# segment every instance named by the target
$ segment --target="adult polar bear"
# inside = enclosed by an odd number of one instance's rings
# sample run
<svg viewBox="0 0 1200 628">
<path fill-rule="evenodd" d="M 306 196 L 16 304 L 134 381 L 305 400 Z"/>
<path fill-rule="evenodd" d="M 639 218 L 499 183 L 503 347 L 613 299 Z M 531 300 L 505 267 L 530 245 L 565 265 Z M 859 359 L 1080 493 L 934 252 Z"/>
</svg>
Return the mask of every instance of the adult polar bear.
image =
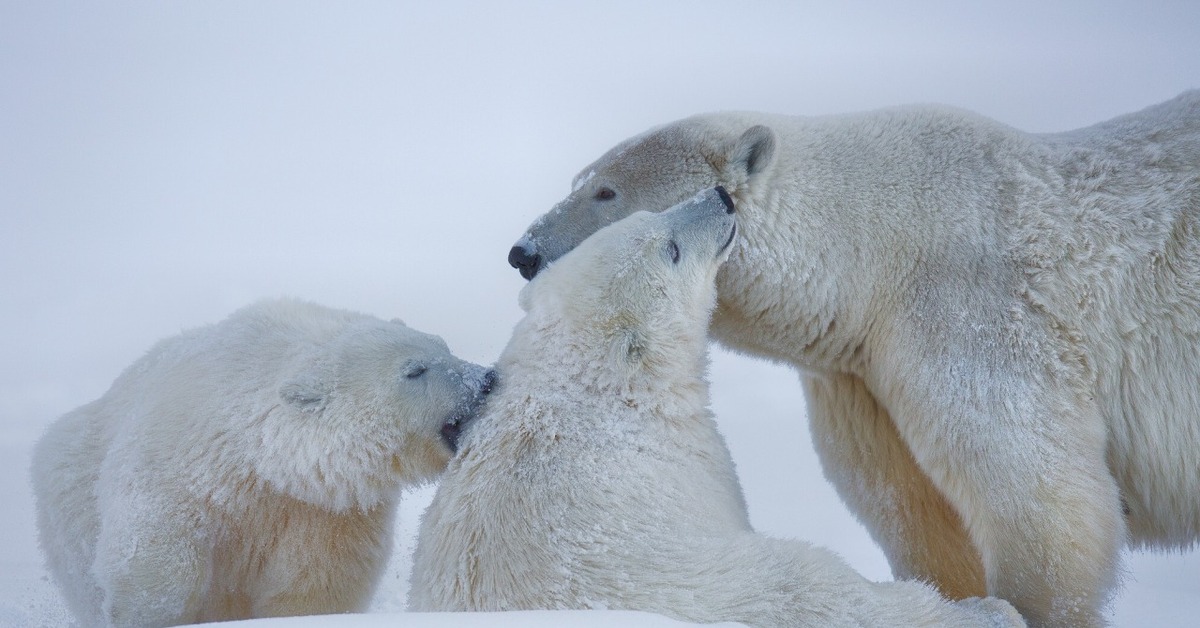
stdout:
<svg viewBox="0 0 1200 628">
<path fill-rule="evenodd" d="M 884 550 L 896 576 L 928 579 L 954 598 L 988 593 L 1012 600 L 1035 625 L 1101 625 L 1101 609 L 1116 585 L 1120 547 L 1189 548 L 1200 535 L 1200 250 L 1200 91 L 1191 91 L 1165 103 L 1088 128 L 1060 134 L 1029 135 L 968 112 L 914 106 L 826 119 L 748 113 L 703 115 L 667 124 L 625 141 L 583 170 L 568 197 L 529 228 L 508 257 L 527 279 L 599 228 L 641 207 L 668 207 L 705 186 L 724 184 L 737 199 L 744 234 L 718 278 L 719 300 L 710 333 L 728 347 L 794 365 L 802 372 L 814 442 L 827 476 Z"/>
<path fill-rule="evenodd" d="M 650 611 L 698 622 L 738 621 L 761 627 L 836 626 L 994 626 L 1023 624 L 1010 604 L 994 599 L 949 603 L 929 586 L 914 582 L 869 583 L 831 553 L 800 541 L 765 538 L 752 532 L 732 460 L 708 408 L 706 329 L 715 300 L 715 276 L 736 234 L 732 200 L 718 188 L 663 214 L 639 213 L 601 231 L 522 291 L 521 303 L 526 312 L 496 365 L 502 380 L 479 419 L 469 426 L 422 521 L 414 562 L 410 609 L 422 611 L 605 608 Z"/>
</svg>

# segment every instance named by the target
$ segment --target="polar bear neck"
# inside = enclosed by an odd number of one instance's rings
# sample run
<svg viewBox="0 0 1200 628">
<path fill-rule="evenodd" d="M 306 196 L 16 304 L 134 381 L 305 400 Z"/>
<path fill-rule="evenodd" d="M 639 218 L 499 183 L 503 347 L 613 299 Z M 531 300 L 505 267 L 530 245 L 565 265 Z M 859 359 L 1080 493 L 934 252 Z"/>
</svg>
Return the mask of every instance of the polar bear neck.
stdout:
<svg viewBox="0 0 1200 628">
<path fill-rule="evenodd" d="M 499 360 L 498 367 L 505 379 L 518 378 L 543 382 L 538 387 L 561 389 L 582 388 L 596 395 L 611 397 L 625 404 L 657 403 L 667 406 L 692 408 L 708 406 L 707 369 L 708 365 L 706 331 L 701 325 L 690 335 L 671 334 L 672 343 L 660 342 L 650 333 L 633 339 L 622 337 L 625 332 L 599 328 L 590 324 L 574 324 L 555 316 L 532 312 L 516 326 L 512 339 Z"/>
<path fill-rule="evenodd" d="M 777 158 L 769 171 L 730 190 L 737 202 L 740 237 L 718 277 L 719 304 L 713 320 L 712 335 L 726 346 L 812 371 L 866 374 L 894 320 L 903 316 L 927 314 L 915 293 L 927 283 L 979 262 L 977 251 L 966 242 L 1005 247 L 1003 214 L 971 212 L 971 206 L 1007 206 L 1000 196 L 1011 193 L 1004 180 L 1026 180 L 1025 162 L 1044 158 L 1030 137 L 964 112 L 899 108 L 868 118 L 853 115 L 818 118 L 758 117 L 755 122 L 771 126 L 778 135 Z M 921 148 L 941 137 L 956 137 L 970 149 L 953 167 L 937 160 L 898 159 L 878 134 Z M 977 180 L 966 199 L 959 180 Z M 1013 157 L 994 165 L 996 151 Z M 1002 269 L 987 269 L 986 274 L 999 280 Z M 715 124 L 713 133 L 726 133 L 723 124 Z"/>
</svg>

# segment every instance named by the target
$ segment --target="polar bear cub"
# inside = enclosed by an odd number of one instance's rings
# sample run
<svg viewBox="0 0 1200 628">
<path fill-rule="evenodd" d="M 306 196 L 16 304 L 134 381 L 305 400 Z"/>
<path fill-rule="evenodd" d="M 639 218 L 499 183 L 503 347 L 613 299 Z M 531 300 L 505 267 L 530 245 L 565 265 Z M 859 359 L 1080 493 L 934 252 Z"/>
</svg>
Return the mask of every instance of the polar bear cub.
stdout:
<svg viewBox="0 0 1200 628">
<path fill-rule="evenodd" d="M 70 607 L 84 625 L 153 626 L 255 617 L 355 611 L 367 604 L 390 553 L 395 506 L 401 486 L 428 480 L 445 467 L 462 424 L 472 418 L 494 381 L 494 372 L 454 357 L 440 338 L 413 330 L 403 324 L 293 300 L 261 302 L 238 311 L 224 321 L 162 341 L 126 370 L 101 398 L 58 419 L 36 445 L 32 470 L 41 546 Z"/>
<path fill-rule="evenodd" d="M 466 432 L 421 523 L 409 599 L 412 611 L 600 608 L 651 611 L 692 622 L 735 621 L 757 626 L 908 625 L 1022 625 L 1010 605 L 994 599 L 949 603 L 929 586 L 914 582 L 869 583 L 833 554 L 800 541 L 769 539 L 753 533 L 730 455 L 708 409 L 706 337 L 708 320 L 715 303 L 714 279 L 737 231 L 732 199 L 719 187 L 661 214 L 639 212 L 596 233 L 526 286 L 520 297 L 525 313 L 497 365 L 502 381 L 481 416 Z"/>
</svg>

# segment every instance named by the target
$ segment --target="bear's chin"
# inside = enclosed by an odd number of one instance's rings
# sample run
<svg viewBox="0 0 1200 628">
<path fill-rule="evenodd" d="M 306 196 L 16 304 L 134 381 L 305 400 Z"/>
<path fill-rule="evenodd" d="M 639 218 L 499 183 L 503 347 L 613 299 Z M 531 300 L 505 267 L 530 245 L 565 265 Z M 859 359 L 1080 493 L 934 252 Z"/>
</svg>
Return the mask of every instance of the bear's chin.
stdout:
<svg viewBox="0 0 1200 628">
<path fill-rule="evenodd" d="M 431 439 L 422 446 L 410 447 L 401 452 L 394 454 L 391 459 L 389 480 L 398 488 L 405 484 L 423 484 L 437 477 L 445 468 L 454 453 L 441 441 Z"/>
<path fill-rule="evenodd" d="M 464 414 L 464 415 L 452 417 L 442 424 L 440 430 L 440 434 L 442 442 L 449 450 L 451 454 L 457 453 L 464 431 L 475 421 L 475 416 L 471 414 Z"/>
</svg>

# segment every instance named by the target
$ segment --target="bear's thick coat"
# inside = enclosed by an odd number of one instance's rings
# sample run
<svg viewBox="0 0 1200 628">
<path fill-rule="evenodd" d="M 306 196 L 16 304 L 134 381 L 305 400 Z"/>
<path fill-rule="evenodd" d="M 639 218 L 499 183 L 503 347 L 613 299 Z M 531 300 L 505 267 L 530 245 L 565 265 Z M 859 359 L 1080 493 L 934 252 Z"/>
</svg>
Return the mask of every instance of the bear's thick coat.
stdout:
<svg viewBox="0 0 1200 628">
<path fill-rule="evenodd" d="M 105 395 L 55 421 L 35 447 L 32 471 L 41 543 L 51 572 L 82 625 L 155 626 L 257 617 L 355 611 L 365 607 L 390 554 L 394 513 L 401 486 L 427 481 L 446 466 L 458 425 L 473 416 L 495 375 L 454 357 L 441 339 L 390 321 L 293 300 L 278 300 L 249 305 L 224 321 L 164 340 L 122 373 Z"/>
<path fill-rule="evenodd" d="M 743 235 L 718 277 L 718 304 L 709 333 L 730 348 L 795 366 L 802 373 L 814 443 L 828 478 L 885 551 L 896 577 L 921 577 L 955 598 L 988 593 L 1009 599 L 1036 625 L 1096 625 L 1117 582 L 1122 547 L 1188 549 L 1200 537 L 1200 93 L 1193 90 L 1165 103 L 1078 131 L 1030 135 L 970 113 L 941 107 L 906 107 L 854 115 L 810 118 L 750 113 L 707 114 L 670 123 L 623 142 L 580 173 L 569 196 L 530 227 L 508 258 L 528 278 L 603 226 L 638 209 L 669 206 L 708 186 L 723 184 L 737 200 Z"/>
<path fill-rule="evenodd" d="M 667 213 L 639 213 L 600 231 L 522 290 L 525 313 L 496 366 L 502 380 L 479 419 L 469 427 L 421 523 L 414 563 L 409 609 L 421 611 L 603 608 L 650 611 L 696 622 L 736 621 L 756 626 L 953 626 L 1022 625 L 1014 608 L 995 598 L 952 604 L 927 585 L 915 582 L 870 583 L 833 554 L 799 541 L 767 538 L 753 533 L 730 455 L 708 409 L 706 337 L 709 317 L 715 301 L 714 278 L 736 232 L 732 201 L 711 190 Z"/>
</svg>

